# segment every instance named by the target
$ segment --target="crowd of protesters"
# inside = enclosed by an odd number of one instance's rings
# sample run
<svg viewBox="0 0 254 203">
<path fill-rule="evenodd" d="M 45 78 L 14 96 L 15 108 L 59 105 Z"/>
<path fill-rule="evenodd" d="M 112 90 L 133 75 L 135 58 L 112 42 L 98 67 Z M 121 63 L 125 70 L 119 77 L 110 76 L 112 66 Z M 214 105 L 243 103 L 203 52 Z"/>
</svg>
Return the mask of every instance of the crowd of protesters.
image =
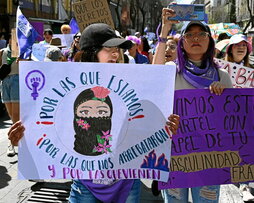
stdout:
<svg viewBox="0 0 254 203">
<path fill-rule="evenodd" d="M 228 74 L 225 70 L 219 69 L 218 65 L 214 63 L 215 49 L 215 39 L 213 39 L 210 29 L 206 23 L 198 21 L 185 22 L 178 37 L 169 35 L 172 25 L 178 22 L 168 20 L 168 18 L 175 15 L 173 10 L 164 8 L 162 11 L 162 20 L 161 31 L 157 39 L 155 51 L 150 48 L 154 45 L 149 42 L 145 35 L 141 36 L 140 32 L 127 36 L 120 42 L 112 44 L 112 39 L 119 39 L 119 37 L 108 25 L 99 23 L 93 24 L 89 26 L 83 31 L 73 35 L 73 41 L 70 47 L 63 47 L 59 38 L 54 38 L 54 32 L 50 29 L 45 29 L 43 33 L 44 40 L 39 43 L 44 44 L 49 46 L 45 54 L 44 61 L 92 62 L 107 63 L 111 62 L 118 63 L 121 57 L 125 63 L 148 64 L 169 64 L 176 63 L 178 71 L 176 75 L 175 90 L 184 89 L 201 89 L 208 88 L 212 94 L 221 95 L 225 88 L 233 88 L 232 83 Z M 69 201 L 74 202 L 139 202 L 140 192 L 140 180 L 125 180 L 117 181 L 109 185 L 98 185 L 91 180 L 74 180 L 72 186 Z M 19 118 L 18 65 L 19 60 L 15 58 L 11 57 L 11 42 L 9 41 L 8 46 L 0 51 L 1 59 L 1 63 L 10 65 L 11 71 L 6 78 L 2 79 L 2 100 L 13 123 L 8 134 L 10 141 L 7 152 L 7 156 L 14 156 L 16 152 L 14 148 L 22 137 L 25 129 Z M 252 51 L 252 47 L 244 34 L 236 34 L 230 38 L 223 60 L 249 67 L 249 56 Z M 220 189 L 219 185 L 198 187 L 191 188 L 192 196 L 194 202 L 210 202 L 214 203 L 219 202 Z M 161 190 L 165 202 L 188 202 L 188 188 Z M 240 184 L 239 189 L 244 201 L 254 201 L 254 197 L 251 193 L 250 188 L 247 184 Z M 175 134 L 178 127 L 179 117 L 176 115 L 170 115 L 167 124 Z M 62 34 L 70 34 L 71 30 L 70 25 L 62 25 L 61 30 Z M 209 192 L 209 195 L 200 195 L 204 189 Z M 110 34 L 106 37 L 104 36 L 105 30 L 110 31 Z"/>
</svg>

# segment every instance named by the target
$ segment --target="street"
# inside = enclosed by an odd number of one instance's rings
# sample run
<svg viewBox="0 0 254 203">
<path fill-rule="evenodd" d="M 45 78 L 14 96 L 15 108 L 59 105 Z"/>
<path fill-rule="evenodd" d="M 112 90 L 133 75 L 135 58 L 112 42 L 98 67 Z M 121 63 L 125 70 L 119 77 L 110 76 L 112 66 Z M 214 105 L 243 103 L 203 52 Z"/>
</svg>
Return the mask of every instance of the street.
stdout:
<svg viewBox="0 0 254 203">
<path fill-rule="evenodd" d="M 17 176 L 18 156 L 16 155 L 13 157 L 6 157 L 6 151 L 8 142 L 7 135 L 8 130 L 11 125 L 11 121 L 9 120 L 8 116 L 5 115 L 0 117 L 0 180 L 1 178 L 0 187 L 0 203 L 42 202 L 67 202 L 67 198 L 69 194 L 71 181 L 69 180 L 47 180 L 44 182 L 34 182 L 26 180 L 18 180 Z M 242 198 L 241 198 L 237 187 L 231 184 L 229 185 L 222 185 L 221 188 L 220 199 L 219 203 L 243 203 Z M 141 203 L 153 203 L 151 202 L 158 203 L 163 202 L 161 196 L 156 197 L 152 195 L 151 190 L 143 184 L 142 188 L 141 197 Z M 188 202 L 192 202 L 191 197 Z M 17 146 L 14 150 L 18 151 Z"/>
</svg>

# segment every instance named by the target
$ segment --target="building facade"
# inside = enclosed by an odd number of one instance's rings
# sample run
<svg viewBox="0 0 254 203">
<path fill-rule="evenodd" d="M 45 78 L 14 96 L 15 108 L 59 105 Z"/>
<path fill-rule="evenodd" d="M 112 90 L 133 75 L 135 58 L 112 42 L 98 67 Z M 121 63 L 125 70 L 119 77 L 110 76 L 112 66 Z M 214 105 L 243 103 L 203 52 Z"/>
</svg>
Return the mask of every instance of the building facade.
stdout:
<svg viewBox="0 0 254 203">
<path fill-rule="evenodd" d="M 60 33 L 60 26 L 64 23 L 69 23 L 70 20 L 74 15 L 72 8 L 72 4 L 81 0 L 0 0 L 0 33 L 4 33 L 5 39 L 9 32 L 10 34 L 11 28 L 15 28 L 16 15 L 16 11 L 18 6 L 20 6 L 22 12 L 33 26 L 34 26 L 40 30 L 40 35 L 42 35 L 41 30 L 47 28 L 51 28 L 54 33 Z M 150 32 L 155 32 L 161 18 L 161 11 L 163 6 L 166 7 L 171 0 L 166 1 L 156 0 L 106 0 L 108 1 L 114 23 L 116 28 L 121 31 L 125 30 L 130 30 L 143 32 L 144 28 L 148 27 Z"/>
<path fill-rule="evenodd" d="M 20 1 L 0 0 L 0 33 L 4 34 L 6 39 L 12 28 L 16 27 L 15 23 L 16 21 L 16 15 L 17 7 L 20 6 L 22 12 L 31 23 L 35 26 L 41 27 L 42 31 L 45 28 L 51 27 L 55 33 L 60 33 L 60 27 L 63 23 L 68 22 L 71 12 L 70 8 L 71 8 L 70 4 L 70 0 L 63 0 L 65 1 L 60 0 L 56 1 L 57 0 L 18 0 Z M 58 15 L 60 14 L 59 9 L 64 9 L 65 17 Z M 67 9 L 58 7 L 60 6 L 66 6 Z"/>
</svg>

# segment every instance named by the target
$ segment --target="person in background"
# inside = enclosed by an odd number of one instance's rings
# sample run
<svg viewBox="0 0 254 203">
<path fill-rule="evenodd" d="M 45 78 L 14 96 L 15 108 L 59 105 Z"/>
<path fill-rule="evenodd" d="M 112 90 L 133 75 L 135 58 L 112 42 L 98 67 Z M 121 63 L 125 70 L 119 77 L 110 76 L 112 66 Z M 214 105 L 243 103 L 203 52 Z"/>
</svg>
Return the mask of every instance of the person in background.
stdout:
<svg viewBox="0 0 254 203">
<path fill-rule="evenodd" d="M 64 48 L 66 48 L 66 46 L 62 45 L 62 42 L 60 38 L 53 38 L 50 42 L 49 46 L 50 45 L 51 46 L 55 46 L 59 48 L 61 50 Z"/>
<path fill-rule="evenodd" d="M 142 37 L 141 36 L 141 33 L 140 32 L 136 32 L 134 35 L 138 38 Z"/>
<path fill-rule="evenodd" d="M 235 63 L 248 67 L 250 67 L 249 62 L 249 54 L 250 54 L 252 50 L 252 46 L 251 45 L 248 41 L 246 36 L 242 34 L 235 34 L 237 35 L 233 35 L 230 39 L 229 44 L 226 49 L 226 53 L 225 60 L 230 62 Z"/>
<path fill-rule="evenodd" d="M 226 55 L 225 60 L 230 62 L 233 63 L 239 64 L 243 66 L 250 67 L 249 60 L 249 54 L 250 54 L 252 50 L 252 46 L 251 45 L 248 41 L 246 36 L 242 34 L 235 34 L 237 35 L 233 35 L 230 39 L 229 45 L 227 47 L 226 51 Z M 243 201 L 254 201 L 254 197 L 251 192 L 251 187 L 246 183 L 241 183 L 236 186 L 239 186 L 239 192 L 243 199 Z"/>
<path fill-rule="evenodd" d="M 147 57 L 143 55 L 138 52 L 138 45 L 142 44 L 141 43 L 141 40 L 135 36 L 127 36 L 126 39 L 131 41 L 132 43 L 132 47 L 128 49 L 128 52 L 127 50 L 126 54 L 131 56 L 135 59 L 135 63 L 138 64 L 149 64 L 149 61 Z"/>
<path fill-rule="evenodd" d="M 79 50 L 80 52 L 80 48 L 79 41 L 80 41 L 81 33 L 80 32 L 76 33 L 73 37 L 73 41 L 70 48 L 63 52 L 65 53 L 63 53 L 64 55 L 67 60 L 68 61 L 72 61 L 72 62 L 74 61 L 74 57 Z"/>
<path fill-rule="evenodd" d="M 221 51 L 215 47 L 215 58 L 222 59 L 224 59 L 226 54 L 225 52 Z"/>
<path fill-rule="evenodd" d="M 225 39 L 229 39 L 230 38 L 226 32 L 219 34 L 217 41 L 217 44 L 220 40 L 221 41 Z"/>
<path fill-rule="evenodd" d="M 51 41 L 53 37 L 53 31 L 50 29 L 45 29 L 43 33 L 44 40 L 38 43 L 41 44 L 50 44 Z"/>
<path fill-rule="evenodd" d="M 177 48 L 178 38 L 174 38 L 173 36 L 168 36 L 167 38 L 165 54 L 165 63 L 172 61 L 175 61 L 177 57 Z"/>
<path fill-rule="evenodd" d="M 227 72 L 218 68 L 214 61 L 214 51 L 215 43 L 211 35 L 210 29 L 205 23 L 198 21 L 188 21 L 190 22 L 185 22 L 181 32 L 181 36 L 178 43 L 177 52 L 177 73 L 175 83 L 175 90 L 186 89 L 200 89 L 209 88 L 210 92 L 220 96 L 225 88 L 232 88 L 232 82 Z M 158 39 L 158 45 L 154 57 L 153 64 L 165 64 L 165 59 L 167 35 L 172 27 L 172 24 L 177 22 L 168 20 L 169 17 L 175 17 L 175 11 L 167 8 L 163 8 L 162 13 L 162 27 L 160 35 Z M 208 202 L 211 203 L 218 203 L 219 199 L 220 185 L 210 185 L 212 186 L 191 187 L 193 202 L 198 203 Z M 184 203 L 188 203 L 188 194 L 189 188 L 176 188 L 172 189 L 162 190 L 162 194 L 165 202 Z"/>
<path fill-rule="evenodd" d="M 12 54 L 11 47 L 11 36 L 10 34 L 9 42 L 6 48 L 3 49 L 2 58 L 2 64 L 6 64 L 11 65 L 11 71 L 8 75 L 7 77 L 2 80 L 2 88 L 1 95 L 2 101 L 5 105 L 9 116 L 14 124 L 16 122 L 19 120 L 19 70 L 18 63 L 15 58 L 10 55 Z M 7 151 L 7 156 L 13 156 L 16 154 L 15 151 L 14 146 L 9 141 Z"/>
<path fill-rule="evenodd" d="M 141 184 L 139 179 L 131 180 L 115 180 L 112 182 L 102 184 L 98 184 L 95 180 L 73 180 L 69 200 L 70 203 L 90 202 L 102 202 L 109 203 L 113 202 L 122 203 L 135 203 L 139 202 L 140 196 L 140 184 Z M 132 45 L 131 41 L 123 39 L 118 38 L 115 33 L 113 29 L 109 26 L 105 24 L 101 23 L 95 23 L 97 24 L 92 24 L 85 28 L 81 35 L 80 44 L 82 54 L 81 58 L 81 62 L 88 62 L 111 63 L 117 63 L 120 53 L 120 49 L 129 49 Z M 20 120 L 14 125 L 10 129 L 8 133 L 8 137 L 14 145 L 17 145 L 19 141 L 24 134 L 25 129 Z M 179 116 L 171 114 L 166 124 L 172 132 L 174 135 L 178 128 L 179 120 Z"/>
<path fill-rule="evenodd" d="M 71 27 L 67 24 L 63 24 L 61 27 L 61 33 L 64 34 L 71 34 Z"/>
<path fill-rule="evenodd" d="M 148 42 L 147 38 L 143 36 L 141 36 L 140 39 L 141 39 L 141 43 L 138 45 L 138 49 L 139 53 L 147 57 L 149 61 L 149 63 L 152 63 L 153 55 L 151 52 L 151 49 Z"/>
<path fill-rule="evenodd" d="M 45 55 L 44 62 L 59 61 L 64 61 L 64 57 L 61 51 L 61 49 L 56 46 L 50 46 L 46 51 Z"/>
</svg>

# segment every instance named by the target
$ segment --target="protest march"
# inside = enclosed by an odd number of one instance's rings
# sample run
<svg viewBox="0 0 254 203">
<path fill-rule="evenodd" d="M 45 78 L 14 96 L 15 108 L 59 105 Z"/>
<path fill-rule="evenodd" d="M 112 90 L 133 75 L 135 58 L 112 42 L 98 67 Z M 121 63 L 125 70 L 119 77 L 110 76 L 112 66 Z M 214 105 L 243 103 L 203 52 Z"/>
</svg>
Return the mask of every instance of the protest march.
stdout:
<svg viewBox="0 0 254 203">
<path fill-rule="evenodd" d="M 120 5 L 106 0 L 84 0 L 67 3 L 63 1 L 42 3 L 41 9 L 58 7 L 58 19 L 36 20 L 27 10 L 31 9 L 33 4 L 38 16 L 39 4 L 21 0 L 13 9 L 8 2 L 8 10 L 15 10 L 14 26 L 9 28 L 8 32 L 0 31 L 0 77 L 2 110 L 11 124 L 5 130 L 6 143 L 4 156 L 17 159 L 16 180 L 40 183 L 49 183 L 61 180 L 71 182 L 63 202 L 95 202 L 118 203 L 147 202 L 142 197 L 151 194 L 161 202 L 206 202 L 217 203 L 225 201 L 225 187 L 231 188 L 237 196 L 235 200 L 240 202 L 254 201 L 252 182 L 254 182 L 254 99 L 254 85 L 253 42 L 252 35 L 247 33 L 245 29 L 236 23 L 227 22 L 209 23 L 213 21 L 206 11 L 206 5 L 197 3 L 189 4 L 172 3 L 162 6 L 159 12 L 156 27 L 152 28 L 152 22 L 143 22 L 142 27 L 135 28 L 135 18 L 134 9 L 124 2 Z M 140 3 L 139 8 L 142 15 L 142 9 Z M 113 12 L 112 5 L 116 6 Z M 143 187 L 147 188 L 144 194 Z"/>
</svg>

